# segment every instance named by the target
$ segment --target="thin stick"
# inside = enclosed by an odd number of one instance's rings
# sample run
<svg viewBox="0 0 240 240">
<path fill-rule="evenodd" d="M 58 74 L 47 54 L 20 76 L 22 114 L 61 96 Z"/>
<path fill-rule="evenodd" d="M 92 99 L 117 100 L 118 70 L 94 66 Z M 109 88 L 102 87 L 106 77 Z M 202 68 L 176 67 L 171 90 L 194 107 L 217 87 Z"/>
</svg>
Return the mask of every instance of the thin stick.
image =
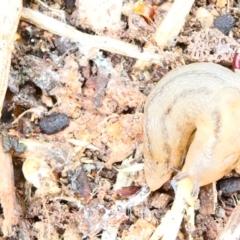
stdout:
<svg viewBox="0 0 240 240">
<path fill-rule="evenodd" d="M 191 214 L 190 215 L 190 222 L 189 222 L 191 230 L 194 228 L 194 205 L 196 198 L 192 196 L 191 195 L 193 187 L 193 181 L 189 178 L 184 178 L 178 182 L 178 185 L 176 195 L 171 210 L 169 210 L 162 220 L 161 224 L 157 227 L 155 231 L 151 237 L 150 240 L 157 240 L 162 237 L 162 240 L 175 240 L 177 237 L 185 211 L 186 211 Z M 191 239 L 191 237 L 188 238 Z"/>
<path fill-rule="evenodd" d="M 153 39 L 157 44 L 160 49 L 163 49 L 172 44 L 182 29 L 185 23 L 187 17 L 191 9 L 194 2 L 194 0 L 175 0 L 170 10 L 167 15 L 161 23 L 157 28 L 155 34 L 153 35 Z M 142 69 L 149 67 L 149 63 L 140 59 L 135 63 L 135 68 Z M 146 43 L 145 47 L 150 49 L 154 46 L 150 43 Z"/>
<path fill-rule="evenodd" d="M 53 14 L 57 16 L 62 20 L 65 22 L 65 12 L 62 10 L 57 9 L 49 7 L 49 6 L 40 0 L 36 0 L 37 2 L 45 8 L 47 9 Z"/>
<path fill-rule="evenodd" d="M 240 201 L 239 201 L 237 206 L 233 211 L 228 221 L 223 230 L 219 235 L 217 238 L 217 240 L 226 240 L 239 239 L 240 233 L 240 224 L 239 226 L 240 218 Z"/>
<path fill-rule="evenodd" d="M 0 57 L 1 61 L 0 68 L 0 116 L 1 118 L 1 114 L 4 100 L 8 84 L 10 68 L 11 60 L 11 56 L 13 48 L 13 44 L 15 35 L 17 29 L 21 14 L 22 6 L 22 1 L 20 0 L 9 0 L 7 1 L 3 1 L 1 2 L 0 13 Z"/>
<path fill-rule="evenodd" d="M 160 48 L 164 48 L 176 38 L 182 29 L 185 23 L 187 17 L 191 9 L 194 2 L 194 0 L 175 0 L 170 10 L 159 27 L 157 29 L 154 38 Z"/>
<path fill-rule="evenodd" d="M 19 220 L 19 214 L 17 208 L 17 202 L 15 192 L 13 169 L 12 159 L 10 153 L 6 153 L 2 146 L 2 143 L 0 143 L 0 166 L 2 170 L 1 171 L 0 192 L 0 201 L 3 208 L 4 218 L 2 229 L 4 236 L 9 236 L 12 232 L 12 225 L 14 225 L 18 224 Z"/>
<path fill-rule="evenodd" d="M 142 52 L 137 46 L 119 40 L 104 36 L 99 36 L 86 34 L 81 32 L 77 30 L 73 27 L 64 23 L 33 10 L 24 7 L 22 14 L 22 19 L 48 31 L 57 35 L 68 38 L 83 45 L 89 46 L 89 47 L 101 49 L 107 51 L 142 60 L 158 64 L 167 58 L 170 59 L 174 59 L 180 57 L 180 55 L 168 52 L 161 54 L 154 53 L 154 50 L 144 48 Z"/>
<path fill-rule="evenodd" d="M 13 48 L 13 42 L 20 18 L 22 9 L 22 0 L 9 0 L 7 1 L 1 1 L 0 14 L 0 60 L 1 58 L 0 67 L 0 118 L 1 114 L 3 105 L 8 84 L 10 68 L 11 60 L 11 56 Z M 17 204 L 15 192 L 12 159 L 10 153 L 6 153 L 2 146 L 2 142 L 0 139 L 0 167 L 1 171 L 0 192 L 0 200 L 3 210 L 4 214 L 4 218 L 2 226 L 2 231 L 5 236 L 9 236 L 12 232 L 12 225 L 17 224 L 19 220 L 18 215 Z"/>
</svg>

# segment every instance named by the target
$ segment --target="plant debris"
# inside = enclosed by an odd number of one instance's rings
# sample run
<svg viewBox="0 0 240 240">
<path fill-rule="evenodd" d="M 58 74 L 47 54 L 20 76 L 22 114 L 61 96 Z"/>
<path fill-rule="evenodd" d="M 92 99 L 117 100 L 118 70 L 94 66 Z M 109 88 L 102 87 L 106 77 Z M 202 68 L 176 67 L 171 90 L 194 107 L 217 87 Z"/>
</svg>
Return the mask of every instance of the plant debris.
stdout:
<svg viewBox="0 0 240 240">
<path fill-rule="evenodd" d="M 2 6 L 4 19 L 0 25 L 7 29 L 11 29 L 9 41 L 0 48 L 2 54 L 2 91 L 0 97 L 3 106 L 1 127 L 3 140 L 0 149 L 0 163 L 2 167 L 0 191 L 2 209 L 0 227 L 0 237 L 7 236 L 12 239 L 126 239 L 150 239 L 172 204 L 174 193 L 167 183 L 154 193 L 150 193 L 146 185 L 143 169 L 142 145 L 143 141 L 143 110 L 146 97 L 154 86 L 169 70 L 188 63 L 205 61 L 218 63 L 231 68 L 234 55 L 240 44 L 240 23 L 238 2 L 225 0 L 211 1 L 201 0 L 182 1 L 158 0 L 142 2 L 105 0 L 98 3 L 96 0 L 67 1 L 53 0 L 24 0 L 21 14 L 15 9 L 11 11 Z M 226 224 L 231 214 L 238 215 L 234 208 L 234 200 L 224 193 L 232 194 L 238 190 L 238 179 L 230 178 L 219 181 L 217 191 L 214 184 L 201 189 L 196 213 L 194 239 L 203 240 L 216 239 L 222 232 L 227 235 L 230 227 Z M 185 217 L 177 239 L 187 239 L 190 230 L 185 223 L 189 220 Z M 7 18 L 15 21 L 12 28 L 5 26 Z M 16 0 L 11 0 L 1 4 L 16 4 Z M 9 13 L 22 15 L 14 18 Z M 5 41 L 7 35 L 0 33 Z"/>
</svg>

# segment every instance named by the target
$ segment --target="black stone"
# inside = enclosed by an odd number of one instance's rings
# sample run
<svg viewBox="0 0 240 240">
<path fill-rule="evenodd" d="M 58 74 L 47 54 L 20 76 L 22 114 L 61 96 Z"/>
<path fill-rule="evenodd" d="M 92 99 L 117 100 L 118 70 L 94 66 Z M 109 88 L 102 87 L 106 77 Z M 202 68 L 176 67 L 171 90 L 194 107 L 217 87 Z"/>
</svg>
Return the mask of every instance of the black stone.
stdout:
<svg viewBox="0 0 240 240">
<path fill-rule="evenodd" d="M 216 28 L 224 34 L 227 35 L 230 31 L 234 25 L 235 20 L 234 19 L 230 14 L 227 14 L 220 16 L 214 20 L 213 25 Z"/>
<path fill-rule="evenodd" d="M 53 113 L 41 119 L 40 120 L 39 124 L 40 128 L 41 129 L 43 133 L 49 134 L 53 134 L 58 132 L 62 130 L 68 126 L 69 126 L 69 119 L 67 115 L 62 113 Z"/>
</svg>

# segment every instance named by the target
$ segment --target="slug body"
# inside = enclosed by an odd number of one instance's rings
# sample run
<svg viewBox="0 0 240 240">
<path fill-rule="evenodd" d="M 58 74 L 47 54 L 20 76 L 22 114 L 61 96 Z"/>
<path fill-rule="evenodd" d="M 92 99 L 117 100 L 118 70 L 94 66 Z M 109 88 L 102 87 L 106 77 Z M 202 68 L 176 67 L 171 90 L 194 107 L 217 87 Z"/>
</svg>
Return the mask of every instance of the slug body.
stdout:
<svg viewBox="0 0 240 240">
<path fill-rule="evenodd" d="M 170 178 L 174 168 L 182 168 L 180 175 L 186 175 L 200 186 L 216 181 L 222 177 L 237 166 L 238 159 L 240 155 L 240 77 L 235 73 L 219 65 L 211 63 L 196 63 L 184 66 L 171 71 L 165 76 L 159 82 L 150 94 L 146 102 L 145 109 L 144 134 L 144 167 L 147 183 L 152 191 L 157 189 Z M 186 158 L 184 164 L 182 163 L 186 154 Z"/>
</svg>

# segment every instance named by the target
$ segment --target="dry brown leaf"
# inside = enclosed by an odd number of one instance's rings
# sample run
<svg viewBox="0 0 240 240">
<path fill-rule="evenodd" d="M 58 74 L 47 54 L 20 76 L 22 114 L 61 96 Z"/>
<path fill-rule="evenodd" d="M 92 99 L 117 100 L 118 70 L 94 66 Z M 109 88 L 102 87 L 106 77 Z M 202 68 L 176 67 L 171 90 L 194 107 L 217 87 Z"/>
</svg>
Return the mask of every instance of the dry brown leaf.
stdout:
<svg viewBox="0 0 240 240">
<path fill-rule="evenodd" d="M 134 4 L 133 11 L 134 12 L 140 15 L 145 18 L 145 19 L 148 23 L 149 24 L 151 23 L 155 14 L 155 10 L 154 7 L 152 7 L 149 3 L 145 2 L 144 2 L 140 0 L 141 1 L 139 1 Z"/>
</svg>

